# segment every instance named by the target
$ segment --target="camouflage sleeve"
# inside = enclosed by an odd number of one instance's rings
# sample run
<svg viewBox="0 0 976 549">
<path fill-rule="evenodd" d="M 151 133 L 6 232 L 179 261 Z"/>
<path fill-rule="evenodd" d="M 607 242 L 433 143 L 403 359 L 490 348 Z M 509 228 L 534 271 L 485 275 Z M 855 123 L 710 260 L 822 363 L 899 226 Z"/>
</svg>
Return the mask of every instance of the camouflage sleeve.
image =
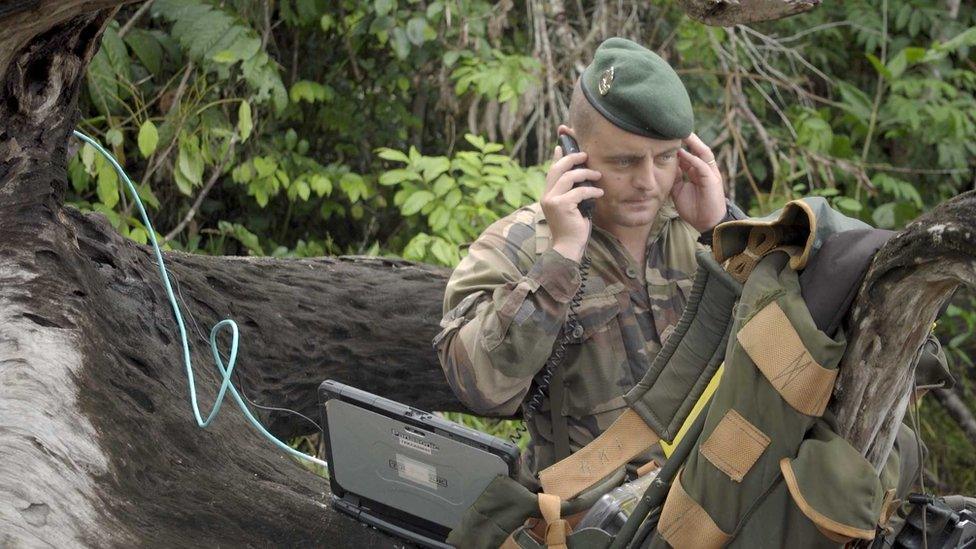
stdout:
<svg viewBox="0 0 976 549">
<path fill-rule="evenodd" d="M 579 264 L 550 249 L 537 257 L 530 227 L 516 223 L 519 229 L 488 230 L 475 242 L 448 282 L 444 300 L 445 314 L 441 322 L 442 330 L 433 341 L 448 382 L 461 401 L 474 412 L 487 415 L 511 415 L 516 411 L 529 388 L 533 377 L 543 366 L 565 319 L 569 302 L 580 285 Z M 515 233 L 529 233 L 518 238 Z"/>
</svg>

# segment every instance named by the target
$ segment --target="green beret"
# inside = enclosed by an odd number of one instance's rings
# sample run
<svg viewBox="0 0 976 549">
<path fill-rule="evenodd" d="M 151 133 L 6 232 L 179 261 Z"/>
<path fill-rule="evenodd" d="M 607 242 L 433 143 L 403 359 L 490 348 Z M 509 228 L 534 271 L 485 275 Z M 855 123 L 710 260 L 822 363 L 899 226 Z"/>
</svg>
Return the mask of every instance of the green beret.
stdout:
<svg viewBox="0 0 976 549">
<path fill-rule="evenodd" d="M 656 139 L 668 140 L 684 138 L 691 134 L 694 124 L 693 111 L 687 91 L 674 69 L 654 52 L 629 40 L 615 37 L 604 41 L 596 50 L 593 62 L 585 69 L 581 78 L 581 88 L 589 103 L 611 123 L 629 132 Z"/>
</svg>

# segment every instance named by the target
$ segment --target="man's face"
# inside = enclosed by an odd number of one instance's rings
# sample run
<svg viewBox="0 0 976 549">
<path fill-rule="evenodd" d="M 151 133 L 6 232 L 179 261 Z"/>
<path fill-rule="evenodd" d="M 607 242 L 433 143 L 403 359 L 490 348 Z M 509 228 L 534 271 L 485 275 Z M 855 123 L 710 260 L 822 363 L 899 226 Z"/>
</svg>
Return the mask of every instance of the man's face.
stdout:
<svg viewBox="0 0 976 549">
<path fill-rule="evenodd" d="M 610 231 L 615 227 L 638 227 L 651 224 L 661 206 L 668 198 L 679 169 L 677 155 L 682 140 L 658 140 L 630 133 L 615 126 L 598 114 L 585 135 L 578 136 L 580 149 L 587 153 L 587 166 L 602 173 L 602 177 L 596 184 L 606 193 L 595 201 L 594 223 Z"/>
</svg>

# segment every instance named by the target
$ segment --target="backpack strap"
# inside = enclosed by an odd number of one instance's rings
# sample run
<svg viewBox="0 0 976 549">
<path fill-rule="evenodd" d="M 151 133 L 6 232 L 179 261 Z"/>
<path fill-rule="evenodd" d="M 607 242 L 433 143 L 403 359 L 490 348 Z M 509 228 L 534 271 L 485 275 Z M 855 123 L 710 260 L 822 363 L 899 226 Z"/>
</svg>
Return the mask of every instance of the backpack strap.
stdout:
<svg viewBox="0 0 976 549">
<path fill-rule="evenodd" d="M 545 546 L 551 549 L 567 549 L 567 538 L 571 531 L 569 524 L 566 520 L 561 518 L 561 501 L 559 497 L 551 494 L 539 493 L 538 498 L 540 511 L 546 523 Z"/>
<path fill-rule="evenodd" d="M 544 492 L 565 499 L 571 499 L 627 464 L 632 459 L 659 441 L 659 437 L 632 408 L 627 408 L 607 430 L 577 452 L 541 471 L 538 476 Z"/>
</svg>

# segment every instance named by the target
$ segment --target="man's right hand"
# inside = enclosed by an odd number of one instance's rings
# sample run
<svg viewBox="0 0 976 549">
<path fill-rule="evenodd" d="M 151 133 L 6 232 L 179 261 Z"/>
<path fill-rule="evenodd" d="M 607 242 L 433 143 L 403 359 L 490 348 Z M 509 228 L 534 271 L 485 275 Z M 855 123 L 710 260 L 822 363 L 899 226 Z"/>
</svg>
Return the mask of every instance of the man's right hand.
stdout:
<svg viewBox="0 0 976 549">
<path fill-rule="evenodd" d="M 588 198 L 600 198 L 605 192 L 598 187 L 582 186 L 573 188 L 574 184 L 589 180 L 596 182 L 603 176 L 600 172 L 587 168 L 572 170 L 573 166 L 585 163 L 587 156 L 584 151 L 563 157 L 562 147 L 556 146 L 553 157 L 554 161 L 547 174 L 546 187 L 541 200 L 541 206 L 551 233 L 553 244 L 553 249 L 568 259 L 579 262 L 582 258 L 590 231 L 590 221 L 582 215 L 579 209 L 579 203 Z"/>
</svg>

